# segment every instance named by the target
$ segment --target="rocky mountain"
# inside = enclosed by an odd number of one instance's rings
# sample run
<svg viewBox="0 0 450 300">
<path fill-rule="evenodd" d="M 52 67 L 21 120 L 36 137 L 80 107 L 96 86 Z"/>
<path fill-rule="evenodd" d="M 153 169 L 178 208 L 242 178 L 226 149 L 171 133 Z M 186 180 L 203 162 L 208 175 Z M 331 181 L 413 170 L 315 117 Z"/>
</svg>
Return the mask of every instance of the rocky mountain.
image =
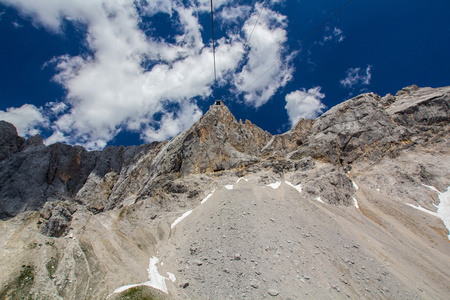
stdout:
<svg viewBox="0 0 450 300">
<path fill-rule="evenodd" d="M 0 299 L 174 299 L 276 298 L 285 299 L 312 298 L 403 298 L 446 299 L 450 293 L 450 246 L 448 228 L 450 224 L 450 119 L 449 115 L 450 87 L 432 89 L 410 86 L 393 95 L 363 94 L 334 107 L 315 120 L 302 120 L 287 133 L 272 135 L 248 121 L 237 121 L 225 105 L 212 105 L 206 114 L 189 129 L 168 141 L 129 147 L 108 147 L 102 151 L 88 151 L 81 147 L 58 144 L 45 146 L 40 136 L 21 138 L 12 124 L 0 120 Z"/>
</svg>

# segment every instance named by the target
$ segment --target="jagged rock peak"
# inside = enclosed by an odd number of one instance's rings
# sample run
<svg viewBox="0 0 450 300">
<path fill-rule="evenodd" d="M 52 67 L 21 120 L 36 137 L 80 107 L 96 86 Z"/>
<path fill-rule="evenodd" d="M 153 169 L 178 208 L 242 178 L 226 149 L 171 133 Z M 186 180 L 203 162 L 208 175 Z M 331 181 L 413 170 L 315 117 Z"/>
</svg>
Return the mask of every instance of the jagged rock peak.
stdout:
<svg viewBox="0 0 450 300">
<path fill-rule="evenodd" d="M 271 134 L 265 131 L 248 121 L 243 124 L 237 121 L 234 116 L 224 104 L 219 105 L 212 105 L 208 111 L 190 128 L 172 139 L 157 156 L 152 164 L 155 174 L 179 173 L 180 176 L 196 173 L 213 172 L 230 169 L 253 163 L 258 161 L 258 156 L 266 143 L 271 139 Z"/>
<path fill-rule="evenodd" d="M 230 111 L 226 105 L 221 102 L 221 104 L 217 104 L 211 105 L 208 111 L 200 118 L 199 123 L 216 124 L 220 122 L 223 124 L 227 124 L 227 125 L 233 122 L 237 122 L 234 116 Z"/>
</svg>

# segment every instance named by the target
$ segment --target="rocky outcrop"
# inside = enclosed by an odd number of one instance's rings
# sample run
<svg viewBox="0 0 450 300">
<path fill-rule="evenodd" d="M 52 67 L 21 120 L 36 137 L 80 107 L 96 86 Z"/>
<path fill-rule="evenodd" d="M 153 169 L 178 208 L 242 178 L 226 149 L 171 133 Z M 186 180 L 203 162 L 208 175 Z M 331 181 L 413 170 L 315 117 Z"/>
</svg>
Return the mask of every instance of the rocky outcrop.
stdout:
<svg viewBox="0 0 450 300">
<path fill-rule="evenodd" d="M 73 215 L 77 208 L 75 204 L 66 202 L 56 201 L 51 202 L 46 202 L 40 213 L 40 218 L 38 222 L 39 228 L 40 233 L 47 236 L 54 237 L 60 237 L 64 235 L 69 231 L 69 227 L 71 223 Z"/>
<path fill-rule="evenodd" d="M 25 142 L 26 147 L 13 155 L 10 159 L 6 159 L 0 162 L 0 198 L 0 217 L 4 219 L 28 210 L 40 210 L 47 201 L 66 200 L 73 200 L 78 191 L 83 187 L 91 173 L 103 178 L 109 172 L 120 172 L 122 165 L 122 156 L 123 148 L 111 147 L 101 151 L 90 152 L 79 146 L 71 146 L 58 143 L 47 147 L 42 144 L 36 143 L 36 138 L 30 138 L 30 142 Z"/>
<path fill-rule="evenodd" d="M 450 109 L 450 97 L 449 88 L 439 88 L 435 89 L 429 88 L 423 88 L 419 89 L 416 85 L 402 89 L 393 98 L 393 102 L 385 110 L 391 117 L 396 124 L 407 129 L 410 134 L 410 138 L 417 144 L 422 144 L 427 143 L 429 139 L 433 140 L 442 139 L 445 134 L 449 132 L 450 117 L 449 113 Z"/>
</svg>

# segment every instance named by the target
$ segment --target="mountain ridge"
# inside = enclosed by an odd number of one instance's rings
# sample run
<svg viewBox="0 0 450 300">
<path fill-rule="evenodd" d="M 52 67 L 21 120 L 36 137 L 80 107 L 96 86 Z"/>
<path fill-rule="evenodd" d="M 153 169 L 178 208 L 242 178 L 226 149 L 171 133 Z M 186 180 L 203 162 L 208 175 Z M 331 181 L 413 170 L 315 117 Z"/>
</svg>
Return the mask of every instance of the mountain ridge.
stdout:
<svg viewBox="0 0 450 300">
<path fill-rule="evenodd" d="M 373 161 L 385 155 L 396 155 L 395 153 L 414 144 L 410 137 L 415 134 L 420 136 L 431 130 L 437 136 L 437 132 L 442 132 L 449 120 L 448 109 L 449 88 L 430 89 L 411 86 L 400 90 L 396 96 L 388 95 L 381 97 L 372 93 L 363 94 L 346 101 L 332 108 L 315 120 L 301 120 L 289 131 L 280 135 L 272 135 L 248 121 L 237 121 L 225 105 L 212 105 L 200 120 L 171 140 L 129 147 L 108 147 L 101 151 L 88 151 L 81 147 L 58 144 L 44 146 L 39 135 L 26 140 L 18 136 L 16 131 L 6 122 L 2 122 L 2 127 L 8 127 L 1 139 L 3 163 L 7 165 L 6 158 L 17 153 L 18 161 L 25 160 L 30 164 L 33 173 L 44 173 L 36 185 L 38 190 L 30 193 L 43 195 L 35 197 L 27 194 L 28 200 L 18 199 L 24 206 L 8 209 L 4 208 L 8 198 L 4 191 L 21 189 L 15 186 L 3 188 L 0 191 L 3 200 L 0 204 L 0 217 L 13 216 L 27 207 L 32 210 L 42 208 L 48 198 L 74 198 L 86 183 L 95 186 L 103 185 L 104 200 L 91 206 L 94 211 L 116 207 L 124 198 L 113 193 L 120 186 L 114 187 L 123 169 L 127 175 L 128 166 L 139 159 L 141 153 L 150 151 L 152 155 L 144 154 L 150 162 L 149 166 L 144 166 L 149 178 L 147 185 L 151 186 L 151 181 L 160 176 L 175 178 L 189 174 L 248 168 L 263 161 L 269 166 L 270 160 L 279 159 L 285 162 L 285 167 L 292 168 L 292 160 L 309 157 L 345 167 L 354 161 L 369 156 Z M 7 175 L 2 178 L 3 185 L 8 185 L 9 167 L 4 165 Z M 26 202 L 31 198 L 35 198 L 29 207 Z M 24 174 L 30 175 L 25 167 Z M 19 178 L 13 182 L 22 182 Z M 134 192 L 142 194 L 143 190 Z M 17 203 L 17 198 L 11 201 Z"/>
<path fill-rule="evenodd" d="M 0 295 L 12 298 L 29 293 L 38 299 L 123 297 L 121 293 L 112 294 L 118 287 L 145 282 L 149 257 L 159 257 L 158 270 L 175 274 L 178 279 L 174 284 L 165 279 L 170 297 L 183 299 L 243 297 L 268 298 L 267 290 L 275 288 L 282 298 L 296 297 L 315 298 L 324 296 L 342 298 L 349 296 L 387 298 L 409 295 L 418 298 L 428 298 L 417 291 L 417 286 L 435 299 L 450 292 L 448 285 L 439 278 L 449 278 L 450 263 L 448 231 L 435 211 L 450 184 L 449 117 L 450 87 L 432 89 L 410 86 L 393 95 L 379 96 L 370 92 L 353 98 L 332 108 L 315 120 L 301 120 L 289 131 L 280 135 L 272 135 L 248 121 L 237 121 L 225 105 L 214 105 L 192 126 L 169 141 L 126 147 L 108 147 L 101 151 L 88 151 L 81 147 L 58 144 L 44 146 L 41 137 L 20 138 L 11 124 L 0 122 L 0 159 L 0 227 L 4 234 L 0 238 L 0 256 L 5 263 L 0 269 Z M 153 295 L 154 289 L 144 283 L 129 291 Z M 35 279 L 25 284 L 20 278 L 24 272 L 32 273 Z M 428 253 L 427 267 L 419 263 L 422 253 Z M 188 212 L 188 216 L 175 227 L 173 222 Z M 423 283 L 423 274 L 433 277 L 433 282 Z M 279 258 L 282 262 L 279 268 L 275 266 Z M 296 285 L 285 277 L 294 278 Z"/>
</svg>

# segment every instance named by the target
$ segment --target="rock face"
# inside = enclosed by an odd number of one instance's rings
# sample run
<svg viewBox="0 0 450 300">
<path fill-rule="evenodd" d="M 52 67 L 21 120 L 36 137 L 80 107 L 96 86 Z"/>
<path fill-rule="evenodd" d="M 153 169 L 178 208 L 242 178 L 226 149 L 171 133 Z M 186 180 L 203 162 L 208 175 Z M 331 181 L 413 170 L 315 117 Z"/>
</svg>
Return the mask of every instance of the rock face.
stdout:
<svg viewBox="0 0 450 300">
<path fill-rule="evenodd" d="M 24 143 L 25 139 L 18 136 L 16 128 L 10 123 L 4 121 L 0 121 L 0 161 L 10 157 L 14 153 L 18 152 Z"/>
<path fill-rule="evenodd" d="M 73 214 L 76 210 L 76 206 L 71 203 L 67 203 L 56 201 L 51 202 L 46 202 L 40 214 L 40 219 L 38 222 L 39 226 L 39 230 L 41 234 L 52 237 L 60 237 L 64 235 L 69 231 L 69 227 L 71 223 Z"/>
<path fill-rule="evenodd" d="M 337 105 L 315 120 L 302 120 L 288 132 L 274 136 L 251 123 L 237 121 L 225 105 L 213 105 L 203 117 L 190 128 L 169 141 L 129 147 L 109 147 L 101 151 L 88 151 L 81 147 L 58 144 L 45 146 L 40 135 L 27 139 L 20 137 L 12 124 L 0 120 L 0 259 L 5 262 L 0 268 L 0 298 L 20 297 L 19 289 L 38 299 L 128 297 L 132 295 L 165 299 L 164 289 L 154 290 L 158 272 L 168 279 L 163 279 L 170 297 L 183 299 L 264 298 L 352 297 L 363 298 L 442 298 L 450 293 L 446 278 L 450 277 L 450 245 L 447 231 L 436 208 L 450 184 L 450 120 L 449 113 L 450 87 L 433 89 L 410 86 L 393 95 L 364 94 Z M 148 260 L 159 252 L 161 257 L 156 272 Z M 117 287 L 139 283 L 143 283 L 113 294 Z"/>
</svg>

